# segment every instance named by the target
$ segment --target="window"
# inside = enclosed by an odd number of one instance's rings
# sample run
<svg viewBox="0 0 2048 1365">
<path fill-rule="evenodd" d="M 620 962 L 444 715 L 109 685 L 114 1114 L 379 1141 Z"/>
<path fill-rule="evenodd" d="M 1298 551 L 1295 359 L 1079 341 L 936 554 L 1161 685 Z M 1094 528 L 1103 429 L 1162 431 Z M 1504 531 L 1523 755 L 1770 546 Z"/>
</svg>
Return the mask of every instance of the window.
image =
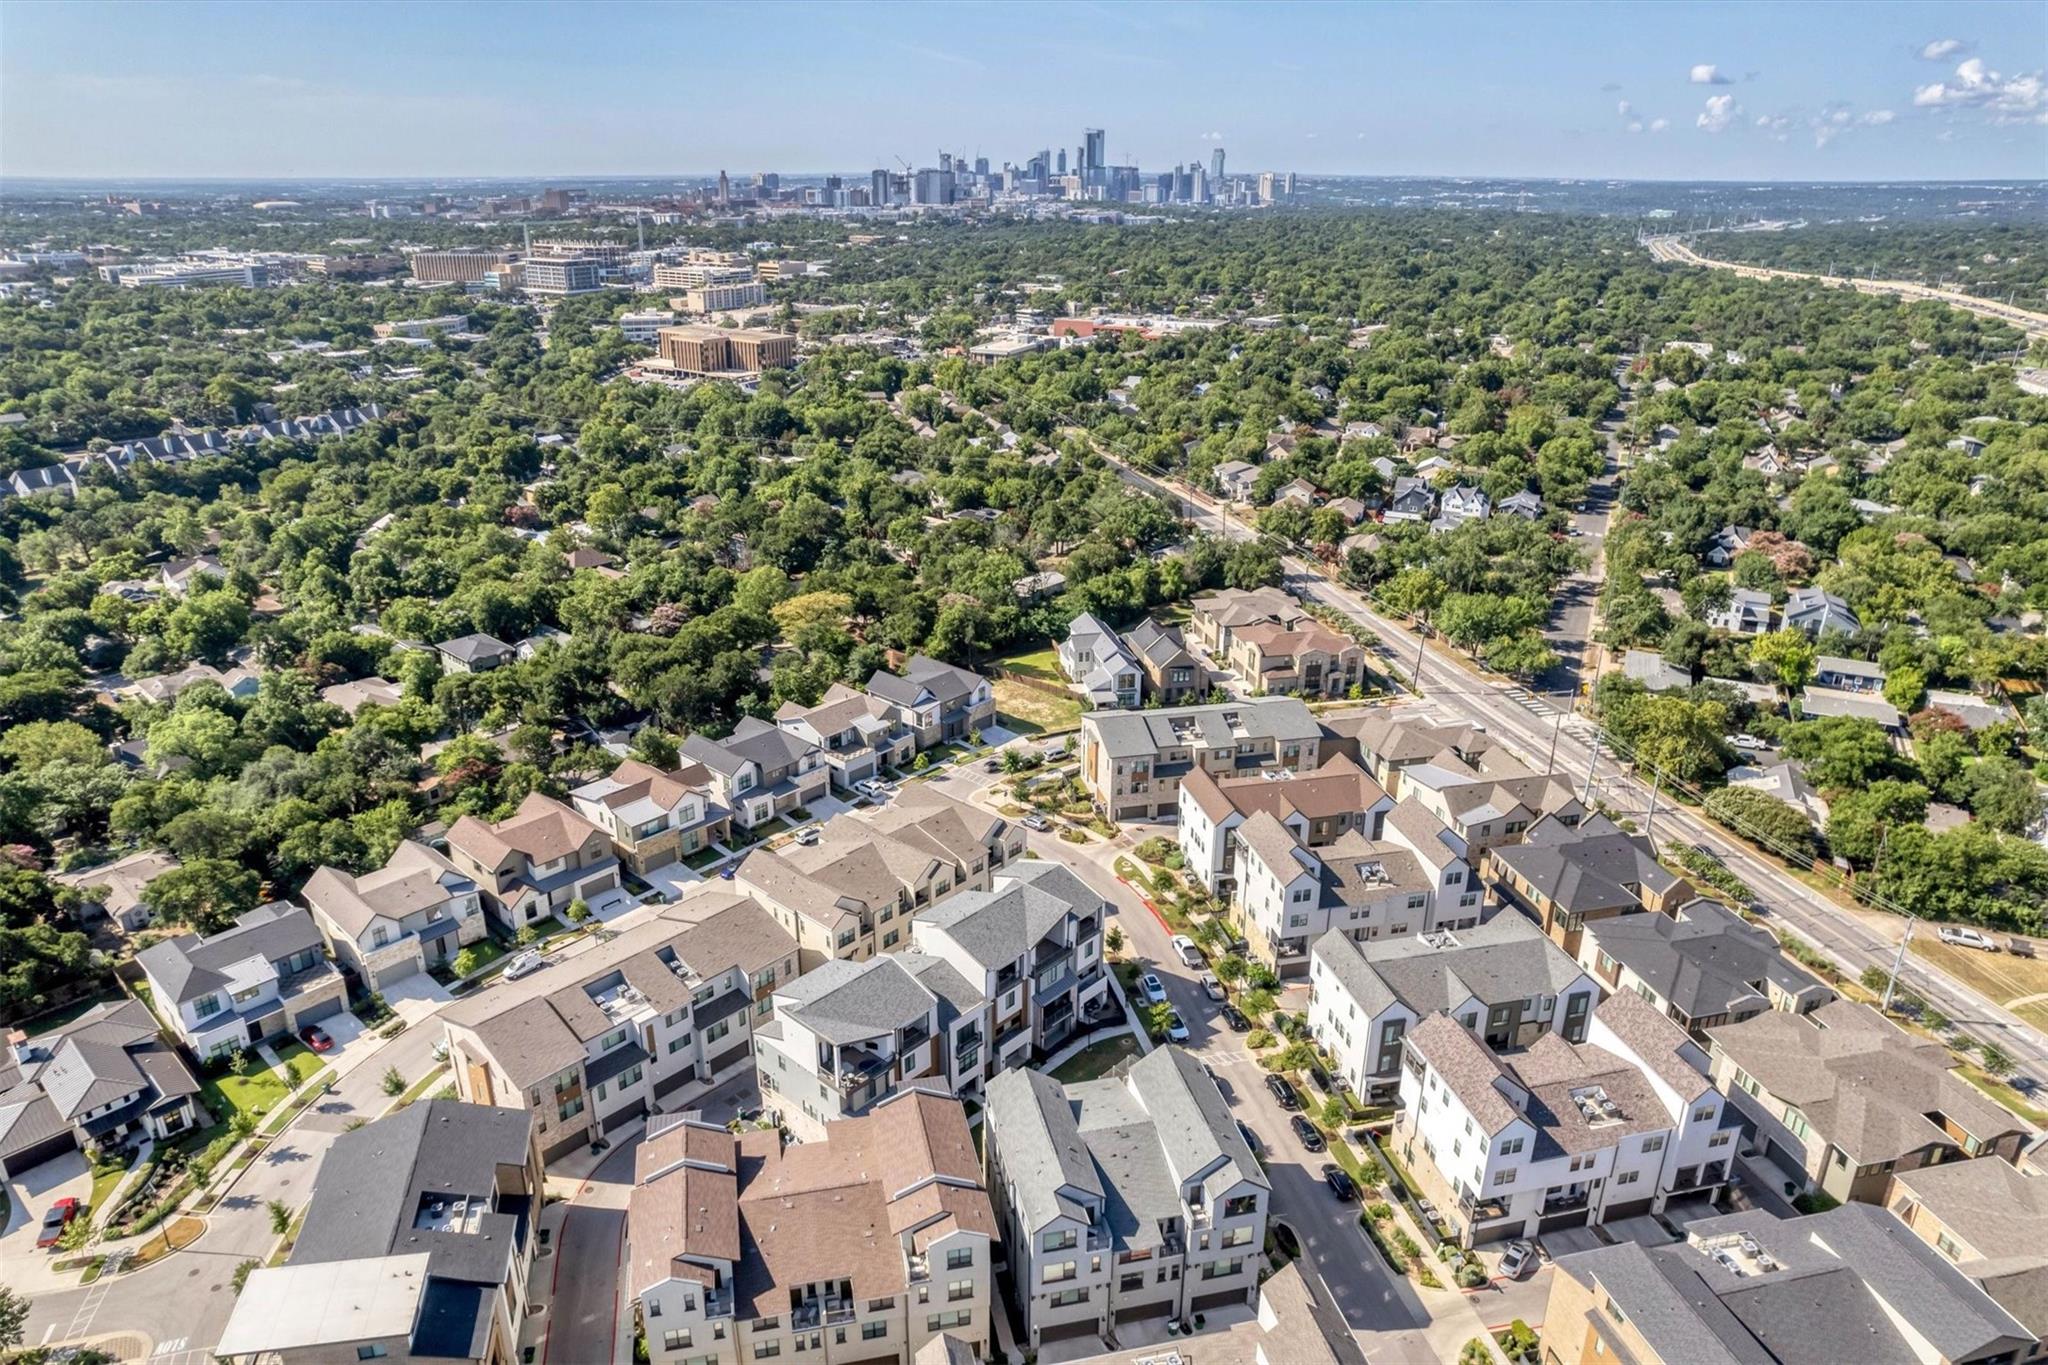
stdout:
<svg viewBox="0 0 2048 1365">
<path fill-rule="evenodd" d="M 1510 1139 L 1505 1139 L 1500 1143 L 1499 1154 L 1505 1156 L 1519 1154 L 1524 1148 L 1526 1139 L 1520 1136 Z"/>
<path fill-rule="evenodd" d="M 1066 1261 L 1045 1266 L 1042 1270 L 1042 1283 L 1050 1284 L 1063 1282 L 1075 1278 L 1077 1273 L 1077 1261 Z"/>
<path fill-rule="evenodd" d="M 625 1043 L 630 1035 L 630 1028 L 622 1027 L 602 1036 L 599 1043 L 600 1053 L 608 1052 Z"/>
<path fill-rule="evenodd" d="M 948 1250 L 946 1267 L 949 1271 L 972 1267 L 974 1256 L 972 1247 L 966 1248 L 956 1248 Z"/>
<path fill-rule="evenodd" d="M 1695 1108 L 1691 1116 L 1694 1122 L 1705 1122 L 1711 1120 L 1715 1113 L 1715 1106 L 1710 1104 Z"/>
<path fill-rule="evenodd" d="M 1225 1230 L 1222 1242 L 1223 1248 L 1231 1248 L 1250 1244 L 1254 1231 L 1248 1226 L 1241 1226 Z"/>
<path fill-rule="evenodd" d="M 719 1041 L 731 1033 L 731 1024 L 729 1020 L 720 1020 L 707 1028 L 704 1037 L 704 1041 L 707 1045 Z"/>
<path fill-rule="evenodd" d="M 928 1331 L 936 1332 L 952 1328 L 969 1326 L 972 1319 L 972 1310 L 954 1310 L 927 1316 Z"/>
<path fill-rule="evenodd" d="M 1058 1308 L 1086 1303 L 1089 1301 L 1089 1290 L 1085 1288 L 1077 1288 L 1054 1293 L 1048 1301 L 1050 1307 Z"/>
<path fill-rule="evenodd" d="M 1121 1276 L 1119 1283 L 1120 1292 L 1128 1293 L 1142 1290 L 1145 1285 L 1145 1274 L 1141 1271 L 1134 1274 L 1125 1274 Z"/>
<path fill-rule="evenodd" d="M 971 1278 L 954 1280 L 949 1282 L 947 1295 L 948 1301 L 956 1302 L 974 1297 L 975 1282 Z"/>
<path fill-rule="evenodd" d="M 693 1036 L 687 1033 L 670 1040 L 666 1050 L 670 1055 L 690 1045 Z"/>
<path fill-rule="evenodd" d="M 1641 1150 L 1645 1153 L 1653 1153 L 1662 1150 L 1665 1144 L 1665 1137 L 1661 1133 L 1647 1138 L 1642 1143 Z"/>
<path fill-rule="evenodd" d="M 1235 1276 L 1242 1272 L 1244 1265 L 1244 1259 L 1240 1257 L 1225 1261 L 1212 1262 L 1204 1266 L 1201 1277 L 1205 1280 Z"/>
<path fill-rule="evenodd" d="M 1505 1187 L 1513 1184 L 1518 1174 L 1518 1168 L 1509 1167 L 1497 1172 L 1494 1177 L 1492 1182 L 1495 1187 Z"/>
<path fill-rule="evenodd" d="M 1715 1148 L 1727 1145 L 1730 1140 L 1730 1132 L 1722 1129 L 1709 1138 L 1708 1143 L 1709 1148 Z"/>
<path fill-rule="evenodd" d="M 1041 1250 L 1048 1252 L 1054 1252 L 1069 1249 L 1077 1245 L 1077 1232 L 1071 1228 L 1046 1234 L 1041 1241 Z"/>
<path fill-rule="evenodd" d="M 665 1350 L 672 1352 L 690 1348 L 693 1344 L 691 1328 L 672 1329 L 663 1333 L 662 1341 Z"/>
<path fill-rule="evenodd" d="M 1959 1260 L 1959 1250 L 1958 1245 L 1945 1231 L 1937 1234 L 1935 1241 L 1936 1248 L 1952 1261 Z"/>
<path fill-rule="evenodd" d="M 1230 1218 L 1247 1216 L 1258 1212 L 1258 1200 L 1255 1195 L 1232 1197 L 1226 1201 L 1223 1208 L 1223 1217 Z"/>
<path fill-rule="evenodd" d="M 357 1357 L 359 1361 L 376 1359 L 388 1356 L 388 1349 L 380 1344 L 369 1344 L 357 1347 Z"/>
<path fill-rule="evenodd" d="M 558 1121 L 565 1121 L 582 1112 L 584 1105 L 583 1099 L 579 1096 L 563 1102 L 558 1105 Z"/>
<path fill-rule="evenodd" d="M 222 1007 L 217 996 L 209 995 L 194 1001 L 194 1014 L 197 1019 L 205 1019 L 219 1012 Z"/>
<path fill-rule="evenodd" d="M 781 1352 L 781 1342 L 774 1340 L 757 1343 L 754 1348 L 754 1358 L 758 1360 L 779 1356 Z"/>
<path fill-rule="evenodd" d="M 873 1340 L 886 1337 L 890 1325 L 885 1321 L 873 1321 L 862 1324 L 862 1340 Z"/>
<path fill-rule="evenodd" d="M 390 932 L 388 926 L 380 924 L 373 929 L 372 936 L 372 947 L 385 947 L 390 941 Z"/>
<path fill-rule="evenodd" d="M 892 929 L 885 934 L 882 947 L 886 950 L 894 947 L 900 939 L 900 931 Z"/>
<path fill-rule="evenodd" d="M 1617 1186 L 1634 1184 L 1639 1180 L 1640 1172 L 1634 1171 L 1626 1171 L 1616 1175 L 1615 1182 Z"/>
</svg>

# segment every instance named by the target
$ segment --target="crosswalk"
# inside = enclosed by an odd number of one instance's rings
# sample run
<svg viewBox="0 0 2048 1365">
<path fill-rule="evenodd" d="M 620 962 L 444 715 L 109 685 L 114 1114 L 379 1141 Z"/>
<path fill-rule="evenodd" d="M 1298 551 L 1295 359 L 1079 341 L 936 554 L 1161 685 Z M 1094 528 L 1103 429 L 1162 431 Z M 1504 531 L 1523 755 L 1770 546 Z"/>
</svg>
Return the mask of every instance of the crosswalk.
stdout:
<svg viewBox="0 0 2048 1365">
<path fill-rule="evenodd" d="M 1558 713 L 1558 709 L 1545 699 L 1524 688 L 1518 687 L 1510 687 L 1504 691 L 1514 703 L 1537 717 L 1547 719 L 1553 717 Z"/>
<path fill-rule="evenodd" d="M 90 1330 L 99 1309 L 111 1291 L 118 1272 L 130 1255 L 127 1250 L 118 1250 L 108 1255 L 99 1275 L 78 1307 L 63 1340 L 76 1341 L 83 1339 Z"/>
</svg>

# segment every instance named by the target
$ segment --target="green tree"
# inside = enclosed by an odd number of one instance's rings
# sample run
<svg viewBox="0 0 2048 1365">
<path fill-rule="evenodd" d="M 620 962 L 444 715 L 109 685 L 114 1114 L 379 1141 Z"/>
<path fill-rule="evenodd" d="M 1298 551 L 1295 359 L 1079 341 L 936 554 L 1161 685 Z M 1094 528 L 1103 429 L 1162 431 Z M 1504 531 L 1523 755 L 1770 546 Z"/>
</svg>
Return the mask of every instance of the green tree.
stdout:
<svg viewBox="0 0 2048 1365">
<path fill-rule="evenodd" d="M 158 875 L 146 886 L 146 898 L 159 920 L 167 923 L 188 925 L 202 933 L 214 933 L 228 926 L 237 916 L 258 905 L 262 880 L 254 870 L 214 858 L 198 858 Z"/>
<path fill-rule="evenodd" d="M 1792 692 L 1802 690 L 1812 679 L 1818 652 L 1809 638 L 1797 628 L 1786 628 L 1754 639 L 1749 648 L 1750 661 L 1760 676 Z"/>
<path fill-rule="evenodd" d="M 25 1325 L 33 1302 L 11 1287 L 0 1283 L 0 1348 L 12 1349 L 21 1346 Z"/>
<path fill-rule="evenodd" d="M 294 1216 L 292 1208 L 281 1199 L 272 1199 L 265 1205 L 274 1235 L 281 1236 L 288 1230 Z"/>
<path fill-rule="evenodd" d="M 1801 857 L 1811 855 L 1815 832 L 1805 814 L 1790 804 L 1757 790 L 1739 787 L 1727 787 L 1711 792 L 1704 804 L 1706 813 L 1718 822 L 1779 853 Z"/>
<path fill-rule="evenodd" d="M 1927 789 L 1919 784 L 1885 778 L 1837 795 L 1830 804 L 1826 832 L 1831 852 L 1856 866 L 1867 868 L 1875 862 L 1886 833 L 1895 828 L 1918 825 L 1925 819 L 1929 796 Z"/>
<path fill-rule="evenodd" d="M 380 1079 L 380 1087 L 386 1095 L 395 1097 L 404 1091 L 406 1083 L 402 1074 L 395 1065 L 386 1067 Z"/>
<path fill-rule="evenodd" d="M 1803 763 L 1809 780 L 1823 790 L 1848 789 L 1862 786 L 1891 770 L 1895 756 L 1885 731 L 1874 721 L 1859 717 L 1836 716 L 1806 721 L 1790 728 L 1784 741 L 1785 753 Z"/>
<path fill-rule="evenodd" d="M 1912 666 L 1899 666 L 1889 672 L 1882 689 L 1885 700 L 1900 711 L 1909 714 L 1919 709 L 1925 698 L 1927 690 L 1927 677 L 1922 669 Z"/>
</svg>

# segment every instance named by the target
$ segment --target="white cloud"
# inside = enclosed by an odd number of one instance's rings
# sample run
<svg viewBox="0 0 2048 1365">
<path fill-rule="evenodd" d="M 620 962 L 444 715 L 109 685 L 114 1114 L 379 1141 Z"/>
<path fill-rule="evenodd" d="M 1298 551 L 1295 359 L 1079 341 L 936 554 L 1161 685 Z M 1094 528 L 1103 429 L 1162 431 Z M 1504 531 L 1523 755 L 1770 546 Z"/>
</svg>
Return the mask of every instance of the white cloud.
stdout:
<svg viewBox="0 0 2048 1365">
<path fill-rule="evenodd" d="M 1636 119 L 1631 119 L 1625 126 L 1625 131 L 1631 134 L 1637 134 L 1644 131 L 1645 125 L 1642 120 Z"/>
<path fill-rule="evenodd" d="M 1893 122 L 1896 116 L 1893 111 L 1887 109 L 1870 111 L 1861 116 L 1860 121 L 1864 126 L 1882 126 Z"/>
<path fill-rule="evenodd" d="M 1665 132 L 1669 127 L 1669 119 L 1660 117 L 1652 120 L 1649 125 L 1649 130 L 1652 134 Z"/>
<path fill-rule="evenodd" d="M 1623 117 L 1629 117 L 1633 112 L 1633 107 L 1630 101 L 1625 99 L 1618 102 L 1617 107 L 1617 113 Z"/>
<path fill-rule="evenodd" d="M 1202 141 L 1219 142 L 1223 141 L 1224 135 L 1220 132 L 1212 132 L 1198 134 L 1198 140 Z"/>
<path fill-rule="evenodd" d="M 1938 61 L 1943 60 L 1964 50 L 1967 45 L 1961 40 L 1953 38 L 1944 38 L 1931 41 L 1920 49 L 1919 55 L 1923 60 Z"/>
<path fill-rule="evenodd" d="M 1703 111 L 1697 116 L 1696 126 L 1702 130 L 1711 133 L 1719 133 L 1729 128 L 1741 111 L 1732 95 L 1718 95 L 1707 98 Z"/>
<path fill-rule="evenodd" d="M 1916 107 L 1940 110 L 1981 109 L 1996 123 L 2048 123 L 2048 83 L 2039 71 L 2008 76 L 1990 68 L 1981 57 L 1971 57 L 1958 64 L 1952 79 L 1920 86 L 1915 90 L 1913 102 Z"/>
<path fill-rule="evenodd" d="M 1733 83 L 1729 77 L 1721 73 L 1717 65 L 1711 64 L 1696 64 L 1690 68 L 1689 83 L 1707 85 L 1722 85 Z"/>
</svg>

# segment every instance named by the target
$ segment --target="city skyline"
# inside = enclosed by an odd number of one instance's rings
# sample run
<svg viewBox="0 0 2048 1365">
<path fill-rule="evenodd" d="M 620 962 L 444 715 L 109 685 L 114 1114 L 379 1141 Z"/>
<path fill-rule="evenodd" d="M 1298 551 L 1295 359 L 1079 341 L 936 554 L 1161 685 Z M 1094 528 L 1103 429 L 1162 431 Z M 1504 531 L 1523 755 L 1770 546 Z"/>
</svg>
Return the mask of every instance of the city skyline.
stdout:
<svg viewBox="0 0 2048 1365">
<path fill-rule="evenodd" d="M 733 6 L 420 6 L 402 41 L 385 41 L 347 5 L 270 10 L 181 2 L 145 7 L 8 3 L 0 70 L 0 174 L 13 178 L 471 178 L 664 176 L 775 168 L 792 174 L 930 164 L 941 149 L 1020 165 L 1041 148 L 1074 154 L 1083 127 L 1104 129 L 1106 162 L 1155 170 L 1208 158 L 1223 145 L 1234 170 L 1320 174 L 1696 180 L 1881 180 L 2039 177 L 2048 161 L 2048 83 L 2037 66 L 2048 43 L 2048 10 L 2020 4 L 1886 5 L 1845 31 L 1831 6 L 1776 6 L 1767 38 L 1738 11 L 1668 6 L 1627 14 L 1591 5 L 1390 7 L 1066 6 L 1074 22 L 1053 36 L 1038 11 L 1000 4 L 935 12 L 906 6 L 788 5 L 772 63 L 717 59 L 758 49 L 761 12 Z M 667 101 L 737 111 L 708 125 L 663 118 Z"/>
</svg>

